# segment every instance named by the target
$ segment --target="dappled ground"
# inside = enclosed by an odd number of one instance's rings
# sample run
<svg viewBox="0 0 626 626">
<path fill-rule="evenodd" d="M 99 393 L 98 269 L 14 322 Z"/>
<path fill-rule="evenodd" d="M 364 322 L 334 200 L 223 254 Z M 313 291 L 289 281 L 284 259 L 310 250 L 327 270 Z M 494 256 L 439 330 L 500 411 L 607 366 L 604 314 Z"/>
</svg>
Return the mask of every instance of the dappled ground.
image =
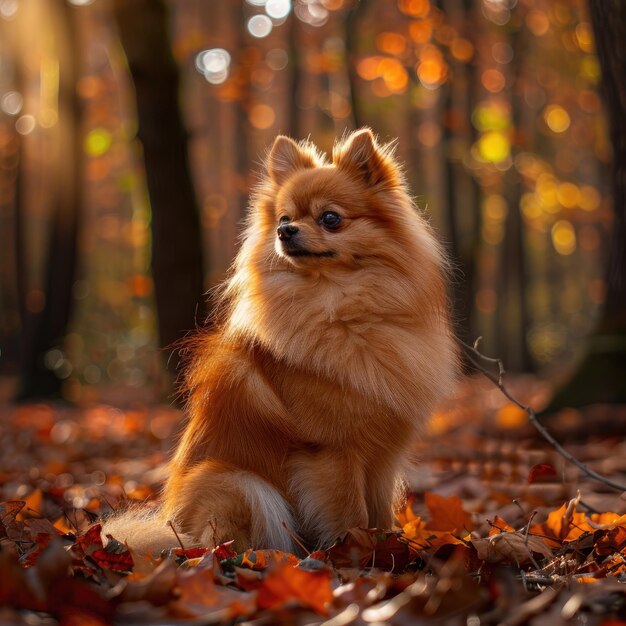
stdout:
<svg viewBox="0 0 626 626">
<path fill-rule="evenodd" d="M 620 491 L 588 478 L 539 437 L 522 410 L 507 401 L 492 384 L 482 378 L 468 380 L 458 397 L 437 413 L 414 452 L 416 461 L 407 475 L 412 494 L 394 529 L 352 530 L 335 547 L 302 560 L 287 554 L 261 550 L 236 554 L 226 545 L 187 550 L 183 547 L 164 557 L 142 558 L 115 542 L 101 546 L 96 517 L 129 501 L 140 502 L 154 498 L 165 475 L 167 454 L 184 419 L 178 411 L 165 407 L 113 407 L 101 405 L 81 409 L 35 405 L 3 408 L 0 422 L 0 552 L 0 624 L 147 624 L 247 622 L 258 624 L 414 624 L 424 620 L 454 624 L 542 624 L 581 623 L 608 626 L 626 618 L 626 502 Z M 581 411 L 565 410 L 549 422 L 549 428 L 582 463 L 620 483 L 626 483 L 626 407 L 595 406 Z M 510 382 L 513 395 L 540 408 L 547 398 L 548 388 L 529 377 Z"/>
</svg>

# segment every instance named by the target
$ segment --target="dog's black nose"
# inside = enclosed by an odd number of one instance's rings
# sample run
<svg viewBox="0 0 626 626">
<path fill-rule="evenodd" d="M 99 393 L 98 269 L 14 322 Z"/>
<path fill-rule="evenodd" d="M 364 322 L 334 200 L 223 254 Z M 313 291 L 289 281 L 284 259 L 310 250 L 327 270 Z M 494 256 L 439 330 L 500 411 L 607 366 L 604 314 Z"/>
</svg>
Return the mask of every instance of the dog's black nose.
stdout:
<svg viewBox="0 0 626 626">
<path fill-rule="evenodd" d="M 288 223 L 278 225 L 277 232 L 278 238 L 282 241 L 288 241 L 299 231 L 298 227 Z"/>
</svg>

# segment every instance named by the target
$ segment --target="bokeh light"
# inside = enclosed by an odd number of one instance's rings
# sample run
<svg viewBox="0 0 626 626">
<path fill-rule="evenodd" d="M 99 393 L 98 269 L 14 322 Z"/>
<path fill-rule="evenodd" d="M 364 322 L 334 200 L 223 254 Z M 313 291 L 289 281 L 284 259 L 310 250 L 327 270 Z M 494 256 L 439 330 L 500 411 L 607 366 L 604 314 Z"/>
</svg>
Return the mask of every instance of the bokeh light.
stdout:
<svg viewBox="0 0 626 626">
<path fill-rule="evenodd" d="M 214 84 L 221 84 L 227 79 L 231 62 L 231 56 L 224 48 L 213 48 L 198 53 L 195 60 L 196 69 L 202 74 L 209 83 Z"/>
<path fill-rule="evenodd" d="M 88 155 L 94 157 L 98 157 L 103 155 L 110 149 L 112 142 L 112 135 L 106 128 L 97 128 L 88 132 L 85 141 L 85 150 Z"/>
<path fill-rule="evenodd" d="M 249 115 L 249 119 L 252 126 L 258 129 L 268 129 L 274 124 L 275 118 L 275 113 L 273 108 L 265 104 L 255 104 L 250 110 Z"/>
<path fill-rule="evenodd" d="M 401 12 L 412 17 L 419 18 L 426 17 L 431 9 L 429 0 L 398 0 L 398 7 Z"/>
<path fill-rule="evenodd" d="M 555 133 L 561 133 L 566 131 L 570 126 L 571 121 L 568 113 L 561 105 L 550 105 L 545 109 L 543 117 L 548 127 Z"/>
<path fill-rule="evenodd" d="M 559 220 L 552 226 L 551 233 L 552 241 L 555 249 L 560 255 L 569 256 L 576 250 L 576 237 L 573 225 L 568 220 Z"/>
<path fill-rule="evenodd" d="M 221 279 L 237 249 L 236 236 L 255 159 L 277 133 L 308 134 L 328 153 L 334 139 L 356 124 L 370 125 L 384 142 L 400 136 L 398 152 L 418 202 L 428 210 L 444 241 L 457 241 L 474 269 L 468 319 L 488 321 L 474 328 L 491 351 L 510 326 L 511 297 L 527 298 L 529 321 L 527 335 L 533 358 L 542 364 L 567 354 L 604 296 L 601 270 L 612 218 L 608 176 L 611 150 L 600 92 L 600 68 L 594 52 L 594 35 L 585 1 L 481 0 L 477 3 L 439 3 L 429 0 L 361 3 L 353 0 L 244 0 L 236 11 L 217 9 L 217 2 L 170 3 L 174 55 L 180 69 L 196 68 L 181 81 L 181 105 L 191 134 L 190 159 L 202 217 L 207 289 Z M 79 47 L 84 54 L 76 87 L 84 117 L 81 128 L 86 198 L 83 258 L 92 264 L 72 289 L 81 320 L 60 350 L 79 388 L 67 392 L 79 399 L 81 388 L 139 379 L 137 369 L 153 384 L 160 366 L 150 360 L 157 343 L 155 296 L 150 274 L 151 221 L 141 161 L 126 144 L 138 146 L 136 113 L 123 56 L 110 53 L 108 40 L 97 39 L 108 27 L 117 42 L 111 3 L 96 2 L 91 10 L 71 10 L 86 34 Z M 0 147 L 4 149 L 0 199 L 11 215 L 16 201 L 28 203 L 34 233 L 46 231 L 51 200 L 39 198 L 37 185 L 30 185 L 37 147 L 45 144 L 46 177 L 55 176 L 52 156 L 60 153 L 56 138 L 67 131 L 64 86 L 50 68 L 61 68 L 61 48 L 72 43 L 32 36 L 28 62 L 16 69 L 10 42 L 0 46 L 4 71 L 0 87 Z M 523 243 L 528 282 L 523 291 L 501 259 L 515 253 L 506 247 L 518 235 Z M 40 313 L 49 297 L 40 283 L 24 287 L 26 310 Z M 20 22 L 30 9 L 24 0 L 0 0 L 0 17 Z M 577 298 L 580 305 L 577 319 L 562 317 Z M 26 195 L 16 194 L 17 173 L 24 176 Z M 87 6 L 92 0 L 62 0 L 61 5 Z M 90 326 L 106 327 L 104 337 L 90 335 Z M 33 24 L 33 33 L 59 27 Z M 47 359 L 53 368 L 61 362 L 55 352 Z"/>
<path fill-rule="evenodd" d="M 248 32 L 254 37 L 259 38 L 263 38 L 269 35 L 273 27 L 271 19 L 265 15 L 255 15 L 248 20 L 247 27 Z"/>
<path fill-rule="evenodd" d="M 16 15 L 19 7 L 18 0 L 0 0 L 0 17 L 7 20 L 13 19 Z"/>
<path fill-rule="evenodd" d="M 16 115 L 21 111 L 23 104 L 23 97 L 18 91 L 10 91 L 5 93 L 0 100 L 0 107 L 5 114 L 13 116 Z"/>
<path fill-rule="evenodd" d="M 298 0 L 294 8 L 294 11 L 298 19 L 303 22 L 315 27 L 321 27 L 327 23 L 330 15 L 329 11 L 325 5 L 315 0 Z"/>
<path fill-rule="evenodd" d="M 266 62 L 270 69 L 275 71 L 279 71 L 287 67 L 289 60 L 289 56 L 285 49 L 279 48 L 275 48 L 268 51 L 265 57 Z"/>
<path fill-rule="evenodd" d="M 18 133 L 22 135 L 27 135 L 33 132 L 36 126 L 36 120 L 34 116 L 29 114 L 20 116 L 15 123 L 15 127 Z"/>
<path fill-rule="evenodd" d="M 431 90 L 436 89 L 444 83 L 447 77 L 448 69 L 441 53 L 435 46 L 430 45 L 423 48 L 420 52 L 419 56 L 420 60 L 416 69 L 418 78 L 423 86 Z"/>
<path fill-rule="evenodd" d="M 288 15 L 291 10 L 291 0 L 267 0 L 265 6 L 265 10 L 268 16 L 271 18 L 278 20 L 284 19 Z"/>
</svg>

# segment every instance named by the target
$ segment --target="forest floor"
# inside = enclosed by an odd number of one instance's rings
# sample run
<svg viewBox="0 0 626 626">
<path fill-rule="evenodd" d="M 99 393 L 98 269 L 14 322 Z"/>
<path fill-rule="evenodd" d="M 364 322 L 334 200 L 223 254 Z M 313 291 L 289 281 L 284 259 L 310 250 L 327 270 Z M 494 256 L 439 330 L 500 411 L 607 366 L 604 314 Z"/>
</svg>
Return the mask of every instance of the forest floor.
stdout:
<svg viewBox="0 0 626 626">
<path fill-rule="evenodd" d="M 166 474 L 166 458 L 184 419 L 179 411 L 164 406 L 115 408 L 107 405 L 73 408 L 40 404 L 5 406 L 0 412 L 0 625 L 211 624 L 215 623 L 363 625 L 454 624 L 558 625 L 571 623 L 606 626 L 626 623 L 626 500 L 622 491 L 592 479 L 557 453 L 529 423 L 526 415 L 485 378 L 468 379 L 457 397 L 435 415 L 416 448 L 408 481 L 411 494 L 393 529 L 353 529 L 331 549 L 302 558 L 264 549 L 237 554 L 227 545 L 175 550 L 170 554 L 143 558 L 115 541 L 102 547 L 97 518 L 128 501 L 141 502 L 155 498 Z M 626 407 L 596 406 L 581 410 L 564 410 L 548 421 L 548 428 L 570 453 L 593 470 L 621 484 L 626 484 Z M 546 385 L 532 378 L 517 378 L 507 384 L 513 396 L 540 409 L 550 393 Z"/>
</svg>

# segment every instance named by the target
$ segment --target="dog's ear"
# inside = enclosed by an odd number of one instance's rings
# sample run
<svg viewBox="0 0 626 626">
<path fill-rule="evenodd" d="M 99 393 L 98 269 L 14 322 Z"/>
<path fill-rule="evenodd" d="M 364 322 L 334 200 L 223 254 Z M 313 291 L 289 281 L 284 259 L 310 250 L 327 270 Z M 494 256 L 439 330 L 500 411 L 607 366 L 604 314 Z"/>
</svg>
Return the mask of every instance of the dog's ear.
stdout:
<svg viewBox="0 0 626 626">
<path fill-rule="evenodd" d="M 299 169 L 313 168 L 316 164 L 316 159 L 313 147 L 308 145 L 300 145 L 288 137 L 279 134 L 276 138 L 268 156 L 267 163 L 267 170 L 271 179 L 278 184 L 284 183 L 289 176 L 295 171 Z"/>
<path fill-rule="evenodd" d="M 392 156 L 392 150 L 390 146 L 380 147 L 369 128 L 363 128 L 354 132 L 342 143 L 336 146 L 333 152 L 333 162 L 337 167 L 361 178 L 369 185 L 387 184 L 392 185 L 397 183 L 399 179 L 398 167 L 396 166 Z"/>
</svg>

